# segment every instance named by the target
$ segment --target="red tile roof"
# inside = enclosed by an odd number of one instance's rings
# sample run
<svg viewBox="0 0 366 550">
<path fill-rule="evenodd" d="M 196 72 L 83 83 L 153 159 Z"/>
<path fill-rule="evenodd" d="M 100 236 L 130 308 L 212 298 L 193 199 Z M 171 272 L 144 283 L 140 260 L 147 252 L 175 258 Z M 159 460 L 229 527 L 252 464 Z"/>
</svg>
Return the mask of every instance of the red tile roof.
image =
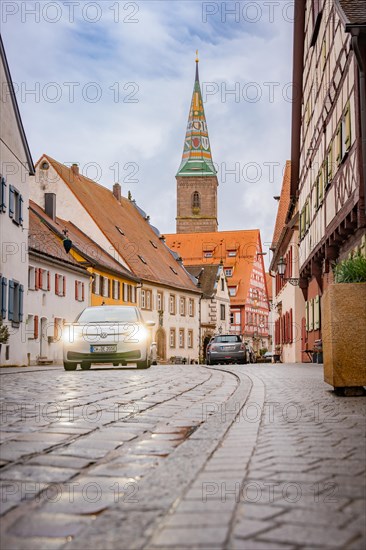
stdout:
<svg viewBox="0 0 366 550">
<path fill-rule="evenodd" d="M 365 0 L 337 0 L 335 3 L 338 9 L 340 8 L 343 13 L 342 19 L 348 24 L 355 25 L 360 25 L 358 24 L 366 25 L 366 4 Z"/>
<path fill-rule="evenodd" d="M 291 173 L 291 161 L 286 161 L 286 165 L 283 180 L 280 198 L 278 206 L 277 214 L 271 247 L 275 249 L 277 245 L 281 236 L 282 232 L 285 227 L 286 218 L 290 204 L 290 195 Z"/>
<path fill-rule="evenodd" d="M 143 217 L 142 212 L 133 202 L 123 197 L 118 201 L 109 189 L 80 174 L 75 174 L 72 169 L 58 162 L 46 154 L 37 162 L 37 166 L 44 158 L 50 163 L 58 174 L 74 194 L 98 226 L 101 231 L 128 265 L 131 271 L 140 278 L 149 282 L 160 284 L 188 291 L 199 292 L 187 272 L 173 256 L 171 252 L 154 230 L 147 219 Z M 124 234 L 119 231 L 118 226 Z"/>
<path fill-rule="evenodd" d="M 257 248 L 261 247 L 259 229 L 254 230 L 227 231 L 204 233 L 170 234 L 166 236 L 166 240 L 169 247 L 182 257 L 185 265 L 190 266 L 217 264 L 223 262 L 224 268 L 233 267 L 233 276 L 228 279 L 228 287 L 236 287 L 237 291 L 236 295 L 231 297 L 231 305 L 241 305 L 245 303 L 249 291 L 251 273 L 256 256 Z M 228 256 L 229 251 L 236 251 L 236 256 Z M 210 257 L 205 257 L 205 253 L 213 255 Z"/>
</svg>

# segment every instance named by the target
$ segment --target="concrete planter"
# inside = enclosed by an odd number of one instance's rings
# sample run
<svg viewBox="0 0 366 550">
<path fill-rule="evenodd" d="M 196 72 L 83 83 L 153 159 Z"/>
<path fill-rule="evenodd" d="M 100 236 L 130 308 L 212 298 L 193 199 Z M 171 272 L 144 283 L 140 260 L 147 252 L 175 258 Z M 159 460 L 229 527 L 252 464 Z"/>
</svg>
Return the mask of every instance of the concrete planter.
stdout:
<svg viewBox="0 0 366 550">
<path fill-rule="evenodd" d="M 324 381 L 336 388 L 359 388 L 366 385 L 366 283 L 344 283 L 330 285 L 324 293 L 322 301 L 322 326 L 324 369 Z"/>
</svg>

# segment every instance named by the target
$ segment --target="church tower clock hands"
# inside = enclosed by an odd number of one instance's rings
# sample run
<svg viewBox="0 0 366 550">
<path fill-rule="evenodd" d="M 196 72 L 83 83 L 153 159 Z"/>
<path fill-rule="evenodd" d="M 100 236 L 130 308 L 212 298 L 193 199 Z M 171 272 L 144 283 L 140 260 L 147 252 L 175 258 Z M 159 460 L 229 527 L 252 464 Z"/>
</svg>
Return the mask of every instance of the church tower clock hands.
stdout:
<svg viewBox="0 0 366 550">
<path fill-rule="evenodd" d="M 199 63 L 197 51 L 196 72 L 193 93 L 189 115 L 181 164 L 176 176 L 177 184 L 177 208 L 176 229 L 177 233 L 192 233 L 213 232 L 218 230 L 217 211 L 217 192 L 218 182 L 215 168 L 213 163 L 199 79 L 198 63 Z"/>
</svg>

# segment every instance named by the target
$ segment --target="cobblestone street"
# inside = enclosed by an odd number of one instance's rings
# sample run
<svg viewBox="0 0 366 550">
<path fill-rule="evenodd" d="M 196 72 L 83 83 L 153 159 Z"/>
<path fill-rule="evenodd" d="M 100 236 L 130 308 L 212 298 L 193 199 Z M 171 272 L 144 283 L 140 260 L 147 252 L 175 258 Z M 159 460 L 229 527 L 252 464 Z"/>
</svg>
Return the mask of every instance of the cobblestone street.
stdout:
<svg viewBox="0 0 366 550">
<path fill-rule="evenodd" d="M 87 371 L 66 372 L 60 367 L 40 367 L 1 369 L 1 481 L 2 549 L 121 549 L 208 548 L 250 550 L 333 548 L 360 550 L 365 547 L 365 397 L 338 398 L 323 381 L 322 365 L 263 365 L 210 367 L 189 365 L 157 366 L 145 371 L 97 368 Z"/>
</svg>

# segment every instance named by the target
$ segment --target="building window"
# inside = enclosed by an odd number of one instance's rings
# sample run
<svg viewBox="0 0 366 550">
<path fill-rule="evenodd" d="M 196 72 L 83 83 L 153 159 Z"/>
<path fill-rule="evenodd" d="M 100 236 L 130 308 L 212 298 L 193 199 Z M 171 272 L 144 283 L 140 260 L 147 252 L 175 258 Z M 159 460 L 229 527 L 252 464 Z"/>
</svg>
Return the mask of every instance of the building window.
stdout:
<svg viewBox="0 0 366 550">
<path fill-rule="evenodd" d="M 235 250 L 229 250 L 228 253 L 228 257 L 236 257 L 237 253 L 237 251 Z"/>
<path fill-rule="evenodd" d="M 58 296 L 64 297 L 66 294 L 66 277 L 58 274 L 55 274 L 55 294 Z"/>
<path fill-rule="evenodd" d="M 164 311 L 163 298 L 163 294 L 162 292 L 158 292 L 157 295 L 157 310 L 160 312 Z"/>
<path fill-rule="evenodd" d="M 146 293 L 146 308 L 147 310 L 151 310 L 152 308 L 152 294 L 151 290 L 147 290 Z"/>
<path fill-rule="evenodd" d="M 236 287 L 229 287 L 229 295 L 233 297 L 234 296 L 236 295 Z"/>
<path fill-rule="evenodd" d="M 224 304 L 220 304 L 220 318 L 223 322 L 226 318 L 226 309 Z"/>
<path fill-rule="evenodd" d="M 110 296 L 110 281 L 108 277 L 100 276 L 100 295 L 104 297 L 109 298 Z"/>
<path fill-rule="evenodd" d="M 16 188 L 9 184 L 9 217 L 12 218 L 13 222 L 18 225 L 22 225 L 23 221 L 23 200 L 22 196 Z"/>
<path fill-rule="evenodd" d="M 189 316 L 192 317 L 194 316 L 194 301 L 193 299 L 189 299 Z"/>
<path fill-rule="evenodd" d="M 213 253 L 211 252 L 204 252 L 204 258 L 211 258 L 213 257 Z"/>
<path fill-rule="evenodd" d="M 196 190 L 192 195 L 192 211 L 199 210 L 201 207 L 200 195 Z"/>
<path fill-rule="evenodd" d="M 230 323 L 231 325 L 234 324 L 234 313 L 232 312 L 230 312 Z"/>
<path fill-rule="evenodd" d="M 181 297 L 180 300 L 180 314 L 181 316 L 185 316 L 186 314 L 186 299 L 183 297 Z"/>
<path fill-rule="evenodd" d="M 176 296 L 171 294 L 169 298 L 169 310 L 170 314 L 175 315 L 176 311 Z"/>
<path fill-rule="evenodd" d="M 100 291 L 100 275 L 96 273 L 94 273 L 93 276 L 92 289 L 92 293 L 96 295 L 99 295 Z"/>
<path fill-rule="evenodd" d="M 124 302 L 128 302 L 128 285 L 127 283 L 123 283 L 123 300 Z M 142 293 L 146 291 L 141 291 L 140 302 L 140 306 L 142 302 Z M 145 293 L 144 295 L 144 301 L 145 299 Z"/>
<path fill-rule="evenodd" d="M 23 303 L 24 287 L 17 281 L 11 280 L 9 281 L 8 302 L 8 320 L 14 324 L 18 324 L 22 322 L 23 318 Z"/>
<path fill-rule="evenodd" d="M 0 276 L 0 315 L 2 319 L 6 319 L 7 305 L 7 278 Z"/>
<path fill-rule="evenodd" d="M 193 330 L 188 330 L 188 348 L 193 348 Z"/>
<path fill-rule="evenodd" d="M 185 344 L 185 336 L 184 329 L 179 329 L 179 346 L 180 348 L 184 348 Z"/>
<path fill-rule="evenodd" d="M 140 305 L 141 309 L 146 309 L 146 292 L 143 288 L 141 291 L 140 301 Z M 125 301 L 127 301 L 126 299 Z"/>
<path fill-rule="evenodd" d="M 7 186 L 5 178 L 1 177 L 0 188 L 0 213 L 6 211 L 6 188 Z"/>
<path fill-rule="evenodd" d="M 136 303 L 137 299 L 136 298 L 137 293 L 136 292 L 136 287 L 131 285 L 131 299 L 132 303 Z"/>
<path fill-rule="evenodd" d="M 225 276 L 227 277 L 231 277 L 233 273 L 233 269 L 231 268 L 225 268 Z"/>
<path fill-rule="evenodd" d="M 35 267 L 31 266 L 29 266 L 28 271 L 28 289 L 31 290 L 35 290 L 36 288 L 36 271 Z"/>
<path fill-rule="evenodd" d="M 170 346 L 171 348 L 175 348 L 176 346 L 176 333 L 175 329 L 170 329 Z"/>
<path fill-rule="evenodd" d="M 115 300 L 119 300 L 120 298 L 120 282 L 116 280 L 113 280 L 113 299 Z"/>
<path fill-rule="evenodd" d="M 79 281 L 75 281 L 75 299 L 76 301 L 83 302 L 85 299 L 85 285 L 83 282 Z"/>
</svg>

